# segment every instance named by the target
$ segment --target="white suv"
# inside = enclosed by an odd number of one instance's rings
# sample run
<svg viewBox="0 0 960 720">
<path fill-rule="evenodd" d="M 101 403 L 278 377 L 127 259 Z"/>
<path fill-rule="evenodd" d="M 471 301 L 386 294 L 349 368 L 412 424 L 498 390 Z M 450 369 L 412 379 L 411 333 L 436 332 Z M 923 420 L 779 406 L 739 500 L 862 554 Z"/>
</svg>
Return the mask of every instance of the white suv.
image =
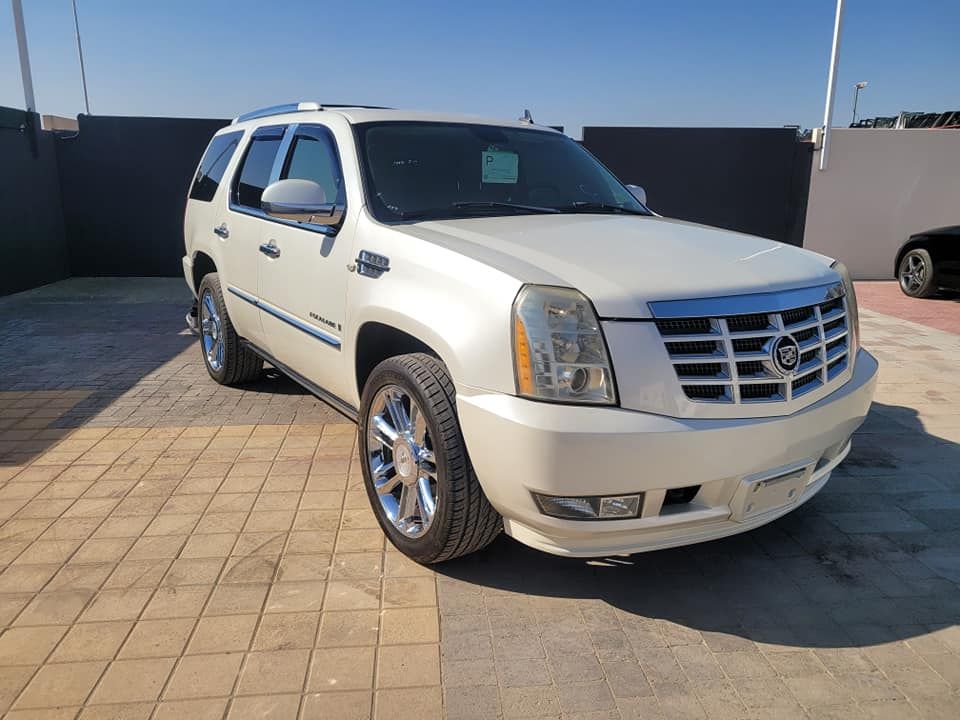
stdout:
<svg viewBox="0 0 960 720">
<path fill-rule="evenodd" d="M 525 544 L 561 555 L 595 556 L 651 550 L 717 538 L 757 527 L 794 509 L 821 489 L 845 454 L 873 399 L 877 362 L 858 346 L 857 305 L 845 268 L 826 257 L 763 239 L 658 217 L 581 146 L 559 132 L 524 121 L 508 122 L 380 109 L 302 103 L 249 113 L 215 134 L 200 164 L 187 201 L 184 276 L 199 301 L 193 311 L 207 369 L 217 383 L 251 381 L 267 361 L 358 422 L 360 460 L 368 496 L 384 532 L 401 551 L 421 562 L 436 562 L 479 550 L 503 530 Z"/>
</svg>

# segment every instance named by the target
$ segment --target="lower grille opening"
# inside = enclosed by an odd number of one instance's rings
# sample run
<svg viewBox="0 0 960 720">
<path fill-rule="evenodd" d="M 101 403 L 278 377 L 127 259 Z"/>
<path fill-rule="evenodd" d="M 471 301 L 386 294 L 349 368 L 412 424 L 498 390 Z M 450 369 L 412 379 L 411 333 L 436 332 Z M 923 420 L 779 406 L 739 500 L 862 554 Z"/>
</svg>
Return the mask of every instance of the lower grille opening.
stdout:
<svg viewBox="0 0 960 720">
<path fill-rule="evenodd" d="M 758 399 L 764 399 L 776 397 L 780 395 L 780 385 L 775 383 L 763 383 L 759 384 L 752 384 L 744 385 L 740 388 L 741 398 L 745 400 Z"/>
<path fill-rule="evenodd" d="M 691 502 L 700 490 L 701 485 L 683 487 L 668 489 L 663 502 L 663 506 L 686 504 Z"/>
<path fill-rule="evenodd" d="M 720 385 L 684 385 L 683 388 L 686 395 L 691 399 L 710 400 L 720 400 L 725 398 L 726 394 L 726 386 Z"/>
<path fill-rule="evenodd" d="M 812 383 L 820 381 L 819 372 L 812 372 L 809 374 L 800 378 L 793 380 L 792 385 L 792 390 L 794 393 L 798 390 Z"/>
<path fill-rule="evenodd" d="M 719 363 L 686 363 L 675 365 L 675 369 L 678 376 L 683 377 L 705 377 L 714 378 L 724 376 L 724 366 Z"/>
</svg>

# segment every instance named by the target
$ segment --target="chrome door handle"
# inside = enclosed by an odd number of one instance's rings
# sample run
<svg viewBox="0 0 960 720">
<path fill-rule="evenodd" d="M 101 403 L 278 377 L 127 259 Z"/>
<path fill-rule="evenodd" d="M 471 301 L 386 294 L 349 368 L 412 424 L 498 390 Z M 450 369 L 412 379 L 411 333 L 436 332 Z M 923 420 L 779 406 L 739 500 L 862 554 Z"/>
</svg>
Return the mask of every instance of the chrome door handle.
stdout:
<svg viewBox="0 0 960 720">
<path fill-rule="evenodd" d="M 259 248 L 260 252 L 272 258 L 276 258 L 280 256 L 281 252 L 279 247 L 272 240 L 268 243 L 260 244 Z"/>
<path fill-rule="evenodd" d="M 222 224 L 214 228 L 213 232 L 220 237 L 226 239 L 229 235 L 229 231 L 226 223 L 222 223 Z"/>
</svg>

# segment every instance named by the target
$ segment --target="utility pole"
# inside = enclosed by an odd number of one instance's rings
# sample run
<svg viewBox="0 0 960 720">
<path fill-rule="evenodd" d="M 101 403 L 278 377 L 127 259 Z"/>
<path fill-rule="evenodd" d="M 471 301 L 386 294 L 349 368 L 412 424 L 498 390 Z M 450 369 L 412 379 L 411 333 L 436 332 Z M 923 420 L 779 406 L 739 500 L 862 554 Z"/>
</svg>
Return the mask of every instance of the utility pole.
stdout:
<svg viewBox="0 0 960 720">
<path fill-rule="evenodd" d="M 85 107 L 85 113 L 89 116 L 90 110 L 85 73 L 84 61 L 83 56 L 77 10 L 76 0 L 72 0 L 74 18 L 75 22 L 76 37 L 81 75 Z"/>
<path fill-rule="evenodd" d="M 832 119 L 834 106 L 836 79 L 838 69 L 844 0 L 837 0 L 833 41 L 825 107 L 824 116 L 824 125 L 822 145 L 818 170 L 823 171 L 827 169 Z"/>
<path fill-rule="evenodd" d="M 11 0 L 12 4 L 13 18 L 18 48 L 23 90 L 27 113 L 35 113 L 36 109 L 28 49 L 23 17 L 22 4 L 21 0 Z"/>
</svg>

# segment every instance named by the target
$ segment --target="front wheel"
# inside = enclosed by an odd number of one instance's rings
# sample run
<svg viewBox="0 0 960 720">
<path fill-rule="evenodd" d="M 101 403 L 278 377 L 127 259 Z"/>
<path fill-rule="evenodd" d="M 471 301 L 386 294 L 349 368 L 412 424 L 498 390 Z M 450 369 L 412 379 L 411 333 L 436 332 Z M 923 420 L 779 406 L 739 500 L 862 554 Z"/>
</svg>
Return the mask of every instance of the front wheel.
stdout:
<svg viewBox="0 0 960 720">
<path fill-rule="evenodd" d="M 456 414 L 454 386 L 443 364 L 431 355 L 416 353 L 389 358 L 374 368 L 364 388 L 360 412 L 359 440 L 363 474 L 367 493 L 379 523 L 386 535 L 401 552 L 420 563 L 435 563 L 477 551 L 490 543 L 502 530 L 502 519 L 486 498 L 470 463 Z"/>
<path fill-rule="evenodd" d="M 901 261 L 898 271 L 898 277 L 901 289 L 907 295 L 911 297 L 922 298 L 933 296 L 937 290 L 935 269 L 933 261 L 929 251 L 923 248 L 914 248 L 907 253 Z"/>
</svg>

